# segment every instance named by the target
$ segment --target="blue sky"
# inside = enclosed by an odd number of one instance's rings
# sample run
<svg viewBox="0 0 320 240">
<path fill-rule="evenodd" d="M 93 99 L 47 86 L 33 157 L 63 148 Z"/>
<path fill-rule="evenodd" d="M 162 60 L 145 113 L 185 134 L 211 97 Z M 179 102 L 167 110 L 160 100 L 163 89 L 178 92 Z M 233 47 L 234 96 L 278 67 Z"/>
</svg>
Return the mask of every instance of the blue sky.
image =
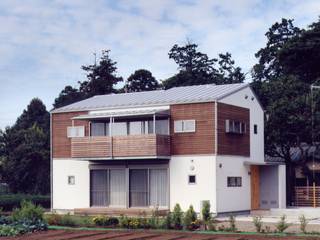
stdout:
<svg viewBox="0 0 320 240">
<path fill-rule="evenodd" d="M 66 85 L 76 86 L 78 81 L 85 79 L 84 72 L 80 69 L 81 65 L 93 63 L 93 52 L 99 52 L 103 49 L 111 49 L 111 58 L 118 62 L 118 74 L 126 78 L 136 69 L 143 68 L 150 70 L 157 79 L 165 79 L 176 72 L 176 66 L 168 57 L 168 51 L 175 43 L 182 44 L 188 39 L 199 44 L 199 49 L 212 57 L 216 57 L 218 53 L 227 51 L 231 52 L 237 64 L 247 73 L 256 61 L 254 54 L 259 48 L 263 47 L 266 41 L 264 34 L 274 21 L 279 21 L 282 17 L 295 19 L 295 24 L 300 27 L 305 27 L 312 22 L 317 20 L 320 12 L 320 0 L 314 0 L 261 1 L 255 0 L 227 0 L 223 1 L 207 0 L 196 1 L 188 0 L 120 0 L 116 1 L 100 0 L 89 1 L 85 0 L 27 0 L 23 1 L 15 0 L 0 0 L 0 129 L 13 123 L 33 97 L 40 97 L 50 110 L 54 99 Z"/>
</svg>

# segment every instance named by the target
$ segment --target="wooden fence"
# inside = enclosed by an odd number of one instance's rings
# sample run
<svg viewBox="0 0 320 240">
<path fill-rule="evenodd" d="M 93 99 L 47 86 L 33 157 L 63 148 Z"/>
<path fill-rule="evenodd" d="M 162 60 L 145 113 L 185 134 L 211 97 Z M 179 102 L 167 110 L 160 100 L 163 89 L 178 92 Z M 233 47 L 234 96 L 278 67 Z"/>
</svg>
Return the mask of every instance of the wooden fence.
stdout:
<svg viewBox="0 0 320 240">
<path fill-rule="evenodd" d="M 318 186 L 315 187 L 311 186 L 305 186 L 301 187 L 295 187 L 295 204 L 296 206 L 305 207 L 320 207 L 320 187 Z"/>
</svg>

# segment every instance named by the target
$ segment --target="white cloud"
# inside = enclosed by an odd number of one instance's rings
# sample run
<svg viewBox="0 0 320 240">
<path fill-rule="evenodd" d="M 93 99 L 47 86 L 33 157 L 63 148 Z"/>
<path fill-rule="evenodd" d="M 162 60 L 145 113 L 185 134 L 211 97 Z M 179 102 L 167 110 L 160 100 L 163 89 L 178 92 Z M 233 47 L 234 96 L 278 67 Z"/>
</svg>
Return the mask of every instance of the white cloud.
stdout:
<svg viewBox="0 0 320 240">
<path fill-rule="evenodd" d="M 79 66 L 89 64 L 93 62 L 93 52 L 98 52 L 102 49 L 111 49 L 111 58 L 118 62 L 118 74 L 126 77 L 135 70 L 139 68 L 148 68 L 159 80 L 170 76 L 176 72 L 176 66 L 173 61 L 168 59 L 168 52 L 174 43 L 183 43 L 189 38 L 199 44 L 200 50 L 206 53 L 211 57 L 216 57 L 218 53 L 228 51 L 232 53 L 238 65 L 248 71 L 255 61 L 254 54 L 266 41 L 264 34 L 271 25 L 283 17 L 295 18 L 298 26 L 304 27 L 317 19 L 320 7 L 320 2 L 316 0 L 307 0 L 303 1 L 293 0 L 275 1 L 241 0 L 233 1 L 203 0 L 199 1 L 187 0 L 121 0 L 117 1 L 107 0 L 88 1 L 84 0 L 57 0 L 53 1 L 37 0 L 27 0 L 23 2 L 16 0 L 1 0 L 0 5 L 0 86 L 0 128 L 13 123 L 16 118 L 26 106 L 32 97 L 40 97 L 50 109 L 55 98 L 65 85 L 76 85 L 77 81 L 81 80 L 85 77 Z"/>
</svg>

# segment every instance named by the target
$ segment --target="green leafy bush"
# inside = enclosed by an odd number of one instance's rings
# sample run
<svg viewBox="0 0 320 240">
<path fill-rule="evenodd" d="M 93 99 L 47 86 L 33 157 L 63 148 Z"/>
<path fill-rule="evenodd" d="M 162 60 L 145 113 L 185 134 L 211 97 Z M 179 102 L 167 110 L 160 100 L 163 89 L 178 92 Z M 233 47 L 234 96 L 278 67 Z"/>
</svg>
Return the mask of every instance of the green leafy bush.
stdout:
<svg viewBox="0 0 320 240">
<path fill-rule="evenodd" d="M 200 224 L 198 220 L 197 222 L 197 215 L 192 205 L 191 204 L 189 208 L 186 212 L 184 216 L 183 222 L 186 229 L 190 230 L 194 230 L 200 227 Z"/>
<path fill-rule="evenodd" d="M 117 218 L 113 217 L 101 216 L 97 216 L 92 219 L 93 223 L 97 226 L 110 226 L 114 227 L 118 225 L 119 224 L 119 220 Z"/>
<path fill-rule="evenodd" d="M 79 225 L 77 220 L 70 215 L 70 213 L 63 215 L 62 216 L 60 220 L 60 223 L 57 225 L 66 226 L 72 227 L 77 226 Z"/>
<path fill-rule="evenodd" d="M 204 201 L 203 204 L 201 211 L 201 214 L 204 225 L 206 230 L 208 229 L 208 223 L 210 222 L 211 218 L 210 208 L 211 206 L 209 201 Z"/>
<path fill-rule="evenodd" d="M 302 214 L 299 218 L 300 225 L 300 229 L 303 233 L 307 233 L 306 227 L 307 227 L 308 222 L 305 216 L 303 215 Z"/>
<path fill-rule="evenodd" d="M 230 216 L 229 217 L 229 228 L 227 230 L 231 232 L 235 232 L 237 231 L 236 224 L 236 220 L 234 216 L 232 215 Z"/>
<path fill-rule="evenodd" d="M 289 227 L 289 225 L 286 221 L 286 215 L 282 215 L 284 216 L 281 216 L 280 220 L 276 225 L 276 229 L 277 227 L 278 232 L 282 233 L 283 232 Z"/>
<path fill-rule="evenodd" d="M 23 200 L 30 201 L 36 205 L 39 205 L 43 207 L 44 208 L 50 208 L 50 196 L 38 195 L 17 194 L 2 194 L 0 200 L 0 205 L 4 212 L 5 211 L 11 211 L 15 208 L 18 208 Z"/>
<path fill-rule="evenodd" d="M 21 208 L 17 208 L 13 210 L 12 217 L 13 221 L 30 220 L 31 222 L 35 222 L 39 220 L 43 222 L 43 218 L 44 210 L 42 207 L 34 205 L 33 203 L 29 201 L 23 200 L 21 203 Z"/>
<path fill-rule="evenodd" d="M 183 213 L 179 204 L 176 204 L 173 211 L 172 216 L 172 220 L 174 229 L 177 229 L 178 230 L 182 229 L 182 225 Z"/>
<path fill-rule="evenodd" d="M 20 234 L 19 229 L 18 229 L 12 226 L 8 225 L 0 225 L 0 237 L 4 237 L 15 236 L 19 234 L 19 232 Z"/>
<path fill-rule="evenodd" d="M 257 216 L 253 217 L 253 222 L 257 232 L 259 233 L 262 232 L 262 225 L 263 227 L 262 217 L 260 216 Z"/>
<path fill-rule="evenodd" d="M 54 212 L 51 214 L 46 216 L 46 221 L 47 221 L 49 225 L 60 225 L 62 216 L 58 214 L 55 212 Z"/>
</svg>

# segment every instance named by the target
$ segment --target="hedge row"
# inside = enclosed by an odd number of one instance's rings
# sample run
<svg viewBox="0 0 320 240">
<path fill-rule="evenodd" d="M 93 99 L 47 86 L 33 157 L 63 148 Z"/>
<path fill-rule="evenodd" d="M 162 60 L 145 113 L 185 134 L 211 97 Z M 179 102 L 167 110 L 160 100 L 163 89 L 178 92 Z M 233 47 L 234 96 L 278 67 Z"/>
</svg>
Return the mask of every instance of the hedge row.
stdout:
<svg viewBox="0 0 320 240">
<path fill-rule="evenodd" d="M 44 208 L 50 208 L 50 196 L 38 195 L 17 194 L 16 194 L 1 194 L 0 197 L 0 208 L 4 211 L 11 211 L 15 208 L 21 207 L 20 206 L 20 204 L 22 200 L 27 200 L 32 202 L 36 205 L 40 205 Z"/>
</svg>

